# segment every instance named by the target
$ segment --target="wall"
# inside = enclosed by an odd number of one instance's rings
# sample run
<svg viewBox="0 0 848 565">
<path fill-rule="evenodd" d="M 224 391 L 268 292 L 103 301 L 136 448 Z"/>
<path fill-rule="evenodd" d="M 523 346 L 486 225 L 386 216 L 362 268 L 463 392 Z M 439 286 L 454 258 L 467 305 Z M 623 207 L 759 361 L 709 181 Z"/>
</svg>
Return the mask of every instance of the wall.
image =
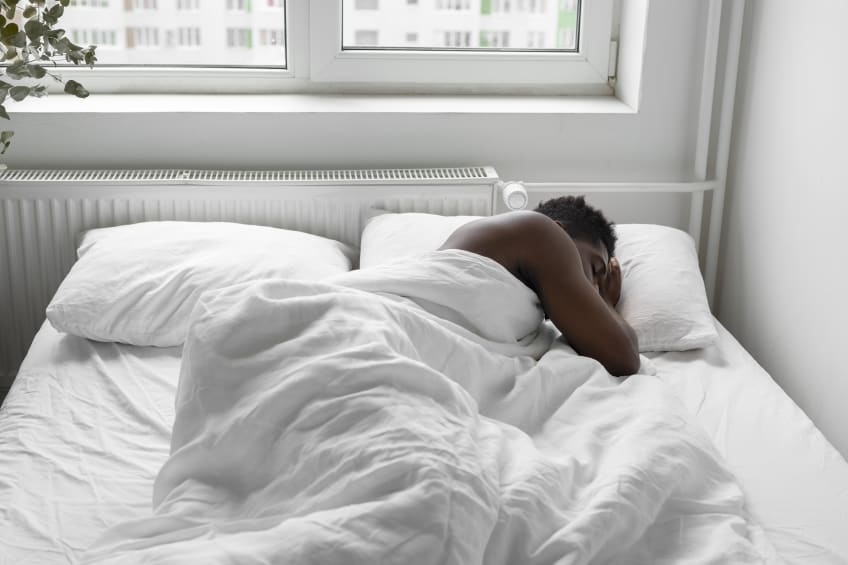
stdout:
<svg viewBox="0 0 848 565">
<path fill-rule="evenodd" d="M 331 103 L 332 111 L 309 109 L 296 97 L 279 96 L 276 100 L 263 99 L 259 106 L 249 97 L 220 97 L 216 110 L 197 111 L 190 108 L 191 100 L 171 109 L 168 100 L 137 104 L 131 109 L 118 110 L 96 93 L 84 101 L 60 95 L 8 105 L 17 134 L 5 160 L 12 167 L 82 168 L 97 167 L 319 168 L 488 164 L 495 165 L 502 177 L 529 180 L 681 180 L 691 176 L 703 47 L 703 27 L 707 6 L 700 0 L 652 0 L 650 7 L 640 112 L 627 113 L 539 111 L 532 99 L 507 111 L 430 110 L 421 112 L 402 112 L 388 102 L 384 110 L 361 111 L 363 104 L 356 99 Z M 39 157 L 36 151 L 51 153 L 47 161 Z"/>
<path fill-rule="evenodd" d="M 848 367 L 842 358 L 848 341 L 848 301 L 848 255 L 844 249 L 846 217 L 848 213 L 848 142 L 847 70 L 848 37 L 845 33 L 848 4 L 841 0 L 817 0 L 803 5 L 787 0 L 749 0 L 737 101 L 718 294 L 718 316 L 811 418 L 843 455 L 848 457 Z"/>
</svg>

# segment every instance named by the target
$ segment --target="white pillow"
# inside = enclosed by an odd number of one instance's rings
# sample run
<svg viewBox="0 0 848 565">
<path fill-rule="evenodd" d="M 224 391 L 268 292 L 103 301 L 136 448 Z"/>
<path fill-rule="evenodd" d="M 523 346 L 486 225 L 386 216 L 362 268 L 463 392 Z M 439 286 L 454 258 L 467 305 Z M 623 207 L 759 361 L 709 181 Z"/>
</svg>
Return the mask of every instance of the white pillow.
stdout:
<svg viewBox="0 0 848 565">
<path fill-rule="evenodd" d="M 617 309 L 638 335 L 640 352 L 657 351 L 682 351 L 709 346 L 717 340 L 718 335 L 708 302 L 693 238 L 685 232 L 670 227 L 650 224 L 619 224 L 614 227 L 618 238 L 615 254 L 621 262 L 623 276 L 622 293 Z"/>
<path fill-rule="evenodd" d="M 183 343 L 190 313 L 202 292 L 246 281 L 267 278 L 295 278 L 313 280 L 346 272 L 351 269 L 350 248 L 337 241 L 305 233 L 268 227 L 220 222 L 181 222 L 168 221 L 140 223 L 90 230 L 83 235 L 77 252 L 78 259 L 58 289 L 47 309 L 47 318 L 57 330 L 99 341 L 118 342 L 143 346 L 177 346 Z"/>
<path fill-rule="evenodd" d="M 359 267 L 364 268 L 380 264 L 405 256 L 417 254 L 438 249 L 456 229 L 467 223 L 482 218 L 478 216 L 444 216 L 421 213 L 405 213 L 397 214 L 374 210 L 371 214 L 377 214 L 367 221 L 361 237 Z"/>
<path fill-rule="evenodd" d="M 640 352 L 659 351 L 678 351 L 705 347 L 717 340 L 717 332 L 708 304 L 693 239 L 687 233 L 669 227 L 646 224 L 621 224 L 614 227 L 619 238 L 615 253 L 621 262 L 623 275 L 622 296 L 617 308 L 621 315 L 633 328 L 639 339 Z M 399 214 L 385 213 L 368 221 L 362 234 L 360 266 L 364 268 L 404 256 L 437 249 L 460 226 L 479 217 L 475 216 L 446 217 L 429 214 Z"/>
</svg>

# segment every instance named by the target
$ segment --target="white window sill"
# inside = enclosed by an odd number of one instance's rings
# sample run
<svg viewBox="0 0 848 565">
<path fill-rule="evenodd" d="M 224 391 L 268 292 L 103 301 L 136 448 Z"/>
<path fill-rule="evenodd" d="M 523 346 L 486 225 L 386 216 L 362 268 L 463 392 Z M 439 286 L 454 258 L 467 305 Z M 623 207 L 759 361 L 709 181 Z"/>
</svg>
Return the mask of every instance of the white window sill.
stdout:
<svg viewBox="0 0 848 565">
<path fill-rule="evenodd" d="M 311 94 L 152 94 L 148 95 L 126 94 L 95 94 L 85 100 L 68 95 L 55 94 L 45 98 L 7 103 L 7 111 L 13 116 L 17 114 L 53 114 L 74 113 L 107 114 L 226 113 L 280 113 L 303 114 L 321 113 L 380 114 L 497 114 L 506 115 L 549 114 L 553 115 L 576 114 L 633 114 L 637 111 L 614 96 L 506 96 L 484 95 L 447 96 L 439 95 L 347 95 Z"/>
</svg>

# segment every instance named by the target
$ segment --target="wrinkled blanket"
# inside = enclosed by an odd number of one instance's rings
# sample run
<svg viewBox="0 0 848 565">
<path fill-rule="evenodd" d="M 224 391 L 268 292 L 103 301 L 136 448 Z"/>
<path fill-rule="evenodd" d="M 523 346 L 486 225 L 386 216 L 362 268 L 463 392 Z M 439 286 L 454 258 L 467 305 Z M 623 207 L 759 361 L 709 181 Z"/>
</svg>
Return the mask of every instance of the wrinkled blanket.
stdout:
<svg viewBox="0 0 848 565">
<path fill-rule="evenodd" d="M 110 528 L 82 559 L 85 563 L 414 564 L 760 563 L 747 520 L 742 493 L 707 439 L 655 377 L 639 374 L 622 381 L 609 376 L 596 361 L 575 354 L 544 321 L 535 294 L 494 261 L 463 251 L 440 251 L 316 283 L 282 280 L 264 281 L 207 292 L 195 308 L 184 350 L 170 456 L 155 481 L 152 516 Z"/>
</svg>

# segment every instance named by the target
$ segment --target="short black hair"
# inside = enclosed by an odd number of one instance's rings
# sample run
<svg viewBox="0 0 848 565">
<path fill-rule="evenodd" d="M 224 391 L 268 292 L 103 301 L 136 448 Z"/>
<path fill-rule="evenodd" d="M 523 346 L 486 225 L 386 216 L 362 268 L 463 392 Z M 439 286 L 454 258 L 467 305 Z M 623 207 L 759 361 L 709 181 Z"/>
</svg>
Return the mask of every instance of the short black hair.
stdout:
<svg viewBox="0 0 848 565">
<path fill-rule="evenodd" d="M 568 196 L 556 198 L 540 203 L 535 211 L 544 214 L 554 220 L 558 221 L 572 238 L 579 239 L 593 243 L 602 243 L 606 248 L 610 257 L 614 256 L 615 243 L 617 239 L 613 227 L 613 223 L 606 219 L 602 212 L 594 208 L 585 202 L 585 196 Z"/>
</svg>

